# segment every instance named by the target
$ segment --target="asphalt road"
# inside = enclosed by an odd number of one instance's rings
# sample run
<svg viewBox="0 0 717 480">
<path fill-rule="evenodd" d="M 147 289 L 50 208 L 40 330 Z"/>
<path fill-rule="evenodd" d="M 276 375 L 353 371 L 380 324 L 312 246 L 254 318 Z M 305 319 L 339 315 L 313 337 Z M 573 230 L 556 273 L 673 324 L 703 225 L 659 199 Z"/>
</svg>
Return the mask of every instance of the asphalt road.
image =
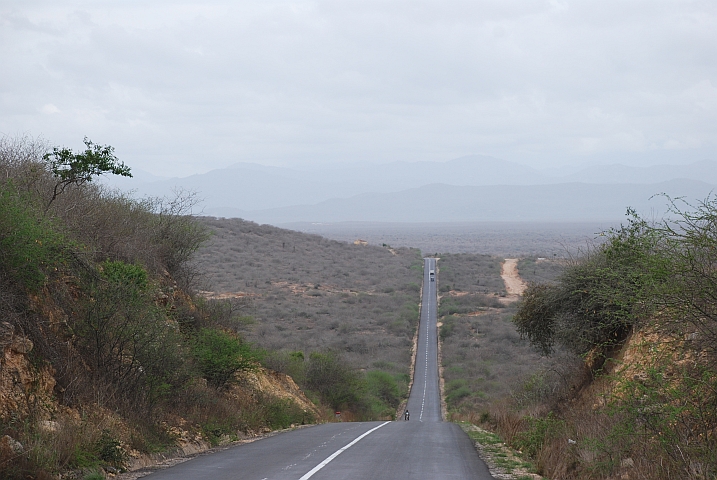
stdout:
<svg viewBox="0 0 717 480">
<path fill-rule="evenodd" d="M 281 434 L 212 454 L 200 456 L 171 468 L 143 477 L 149 480 L 290 480 L 385 479 L 492 479 L 486 466 L 478 456 L 466 434 L 456 425 L 442 421 L 441 414 L 437 354 L 436 310 L 436 283 L 429 279 L 429 270 L 435 269 L 435 259 L 427 258 L 424 264 L 424 286 L 414 381 L 407 407 L 410 413 L 410 421 L 338 423 L 324 424 Z"/>
</svg>

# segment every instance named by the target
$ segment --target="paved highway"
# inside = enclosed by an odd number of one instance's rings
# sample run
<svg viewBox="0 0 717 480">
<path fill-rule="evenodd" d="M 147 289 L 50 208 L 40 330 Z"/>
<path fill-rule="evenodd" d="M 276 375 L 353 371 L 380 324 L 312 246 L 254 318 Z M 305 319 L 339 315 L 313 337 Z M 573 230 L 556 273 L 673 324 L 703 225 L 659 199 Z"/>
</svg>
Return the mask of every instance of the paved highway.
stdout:
<svg viewBox="0 0 717 480">
<path fill-rule="evenodd" d="M 320 425 L 281 434 L 209 455 L 200 456 L 171 468 L 156 472 L 144 478 L 148 480 L 291 480 L 384 479 L 481 479 L 492 479 L 485 464 L 481 461 L 465 433 L 454 424 L 443 422 L 441 416 L 437 353 L 436 308 L 436 282 L 430 280 L 428 271 L 435 270 L 435 259 L 427 258 L 424 262 L 424 284 L 414 380 L 407 407 L 410 413 L 410 421 L 338 423 Z"/>
</svg>

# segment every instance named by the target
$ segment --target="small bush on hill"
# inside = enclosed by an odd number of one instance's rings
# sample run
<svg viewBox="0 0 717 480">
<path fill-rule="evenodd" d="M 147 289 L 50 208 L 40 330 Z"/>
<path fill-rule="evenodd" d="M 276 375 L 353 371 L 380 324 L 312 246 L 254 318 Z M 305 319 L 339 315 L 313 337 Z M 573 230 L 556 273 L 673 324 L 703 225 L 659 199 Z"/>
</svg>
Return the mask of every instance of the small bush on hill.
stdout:
<svg viewBox="0 0 717 480">
<path fill-rule="evenodd" d="M 205 379 L 215 388 L 221 388 L 231 381 L 236 373 L 242 371 L 250 371 L 256 368 L 261 354 L 236 336 L 214 329 L 203 328 L 196 335 L 192 344 L 192 350 L 198 366 Z"/>
</svg>

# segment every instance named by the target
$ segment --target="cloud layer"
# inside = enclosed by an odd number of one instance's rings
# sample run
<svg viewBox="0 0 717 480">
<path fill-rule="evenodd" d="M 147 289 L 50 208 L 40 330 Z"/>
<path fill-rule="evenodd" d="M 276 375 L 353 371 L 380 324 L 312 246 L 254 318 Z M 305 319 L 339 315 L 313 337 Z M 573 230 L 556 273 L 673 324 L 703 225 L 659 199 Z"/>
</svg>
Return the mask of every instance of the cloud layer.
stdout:
<svg viewBox="0 0 717 480">
<path fill-rule="evenodd" d="M 113 145 L 124 162 L 156 174 L 185 175 L 244 161 L 272 164 L 351 161 L 446 160 L 473 152 L 539 166 L 583 161 L 645 163 L 717 158 L 717 5 L 714 1 L 604 0 L 580 1 L 386 1 L 360 0 L 332 1 L 212 0 L 188 2 L 116 0 L 94 1 L 27 1 L 0 8 L 0 133 L 44 135 L 50 142 L 78 148 L 85 134 L 95 142 Z"/>
</svg>

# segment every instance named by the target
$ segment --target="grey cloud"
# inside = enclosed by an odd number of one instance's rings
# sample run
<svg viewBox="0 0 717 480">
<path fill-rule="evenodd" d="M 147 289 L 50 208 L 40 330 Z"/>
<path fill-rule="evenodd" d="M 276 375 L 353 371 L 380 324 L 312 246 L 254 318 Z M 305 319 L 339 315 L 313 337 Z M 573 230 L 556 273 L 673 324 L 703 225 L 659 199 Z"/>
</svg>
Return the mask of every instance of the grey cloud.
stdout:
<svg viewBox="0 0 717 480">
<path fill-rule="evenodd" d="M 0 12 L 4 32 L 0 33 L 0 59 L 11 71 L 0 80 L 0 132 L 40 132 L 55 143 L 77 145 L 84 135 L 116 146 L 124 161 L 157 173 L 169 168 L 184 174 L 244 161 L 274 162 L 313 161 L 445 159 L 468 153 L 484 153 L 526 163 L 570 162 L 592 157 L 598 162 L 650 151 L 689 156 L 712 155 L 717 145 L 717 9 L 712 2 L 650 1 L 410 1 L 287 2 L 261 1 L 149 2 L 109 0 L 102 2 L 31 2 Z M 61 111 L 50 115 L 41 112 L 50 103 Z"/>
</svg>

